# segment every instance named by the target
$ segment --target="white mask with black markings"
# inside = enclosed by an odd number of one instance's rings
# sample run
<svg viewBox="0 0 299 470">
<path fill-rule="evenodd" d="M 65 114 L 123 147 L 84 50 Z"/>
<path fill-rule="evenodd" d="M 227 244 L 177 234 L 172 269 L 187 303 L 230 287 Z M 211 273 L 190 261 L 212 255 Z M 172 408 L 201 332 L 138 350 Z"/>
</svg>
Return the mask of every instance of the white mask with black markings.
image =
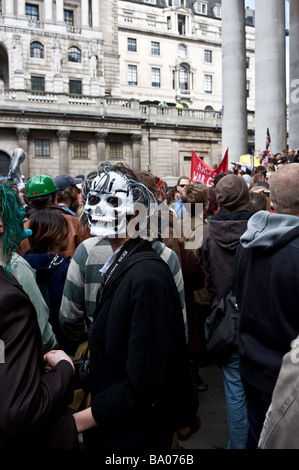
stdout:
<svg viewBox="0 0 299 470">
<path fill-rule="evenodd" d="M 90 226 L 90 231 L 92 236 L 97 236 L 103 238 L 121 238 L 126 236 L 127 222 L 127 216 L 134 214 L 133 193 L 129 191 L 126 177 L 119 174 L 111 170 L 108 174 L 102 173 L 93 180 L 92 185 L 88 194 L 85 206 L 85 212 L 87 215 Z"/>
</svg>

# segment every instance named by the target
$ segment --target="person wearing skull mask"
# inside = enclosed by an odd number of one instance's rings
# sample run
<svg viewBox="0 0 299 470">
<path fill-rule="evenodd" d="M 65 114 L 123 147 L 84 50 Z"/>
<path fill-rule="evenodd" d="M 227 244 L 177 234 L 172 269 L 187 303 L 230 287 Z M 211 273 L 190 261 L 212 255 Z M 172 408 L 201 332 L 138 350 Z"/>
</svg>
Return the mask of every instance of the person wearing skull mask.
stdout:
<svg viewBox="0 0 299 470">
<path fill-rule="evenodd" d="M 187 370 L 187 351 L 181 301 L 171 272 L 168 266 L 154 250 L 147 236 L 146 228 L 151 207 L 155 200 L 148 188 L 139 182 L 131 170 L 122 165 L 112 166 L 106 162 L 101 162 L 102 170 L 86 176 L 81 195 L 85 201 L 85 212 L 88 219 L 92 236 L 107 238 L 114 252 L 102 269 L 105 274 L 93 320 L 89 341 L 90 351 L 90 373 L 91 407 L 74 414 L 78 433 L 83 432 L 85 447 L 91 449 L 171 449 L 174 431 L 182 425 L 177 407 L 178 403 L 173 402 L 182 379 L 179 371 Z"/>
</svg>

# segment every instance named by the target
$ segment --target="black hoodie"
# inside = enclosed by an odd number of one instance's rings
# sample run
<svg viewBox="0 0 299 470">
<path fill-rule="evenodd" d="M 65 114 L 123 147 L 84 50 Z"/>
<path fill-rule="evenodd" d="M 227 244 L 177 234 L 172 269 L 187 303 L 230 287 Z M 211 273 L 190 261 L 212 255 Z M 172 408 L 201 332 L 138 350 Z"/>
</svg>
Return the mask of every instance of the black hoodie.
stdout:
<svg viewBox="0 0 299 470">
<path fill-rule="evenodd" d="M 229 213 L 221 210 L 217 215 L 213 217 L 204 231 L 202 250 L 202 256 L 204 267 L 206 273 L 207 287 L 209 292 L 212 309 L 216 306 L 224 295 L 228 293 L 231 289 L 233 284 L 235 272 L 235 260 L 237 249 L 240 243 L 240 238 L 246 230 L 248 221 L 253 214 L 252 212 L 246 210 L 237 212 Z"/>
</svg>

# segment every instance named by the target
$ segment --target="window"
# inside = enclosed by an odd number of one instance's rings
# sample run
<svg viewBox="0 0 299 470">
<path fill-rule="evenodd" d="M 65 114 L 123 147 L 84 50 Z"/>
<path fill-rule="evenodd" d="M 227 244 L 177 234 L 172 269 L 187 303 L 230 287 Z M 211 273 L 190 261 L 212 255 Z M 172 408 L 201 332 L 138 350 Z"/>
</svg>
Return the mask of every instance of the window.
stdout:
<svg viewBox="0 0 299 470">
<path fill-rule="evenodd" d="M 137 52 L 137 40 L 133 38 L 128 38 L 127 46 L 127 50 L 133 52 Z"/>
<path fill-rule="evenodd" d="M 64 10 L 64 21 L 66 25 L 70 26 L 74 26 L 74 12 L 71 10 Z"/>
<path fill-rule="evenodd" d="M 188 75 L 187 70 L 185 67 L 181 66 L 179 70 L 179 88 L 183 90 L 187 90 L 188 88 Z"/>
<path fill-rule="evenodd" d="M 86 141 L 75 141 L 73 142 L 74 148 L 74 158 L 88 158 L 88 142 Z"/>
<path fill-rule="evenodd" d="M 184 6 L 185 2 L 185 0 L 174 0 L 172 1 L 173 5 L 174 6 Z"/>
<path fill-rule="evenodd" d="M 155 27 L 156 27 L 156 16 L 148 15 L 147 14 L 147 18 L 148 26 Z"/>
<path fill-rule="evenodd" d="M 212 63 L 212 51 L 209 50 L 205 50 L 204 53 L 204 59 L 205 63 Z"/>
<path fill-rule="evenodd" d="M 152 86 L 155 87 L 159 88 L 160 86 L 160 69 L 158 68 L 152 68 L 151 71 L 151 78 Z"/>
<path fill-rule="evenodd" d="M 68 51 L 68 61 L 73 62 L 81 63 L 81 50 L 76 47 L 70 47 Z"/>
<path fill-rule="evenodd" d="M 154 55 L 160 55 L 160 44 L 161 43 L 152 41 L 151 44 L 151 54 Z"/>
<path fill-rule="evenodd" d="M 39 9 L 37 5 L 27 4 L 26 3 L 25 10 L 26 17 L 30 20 L 38 21 L 39 19 Z"/>
<path fill-rule="evenodd" d="M 185 45 L 181 44 L 180 44 L 178 48 L 178 53 L 179 57 L 184 58 L 187 56 L 187 47 Z"/>
<path fill-rule="evenodd" d="M 82 94 L 82 82 L 78 80 L 69 80 L 69 93 L 72 94 Z"/>
<path fill-rule="evenodd" d="M 131 12 L 125 11 L 124 14 L 124 22 L 127 22 L 132 23 L 133 21 L 133 13 Z"/>
<path fill-rule="evenodd" d="M 110 142 L 110 158 L 115 159 L 122 160 L 123 158 L 123 143 L 121 142 Z"/>
<path fill-rule="evenodd" d="M 50 141 L 47 139 L 36 139 L 35 142 L 35 156 L 39 157 L 50 156 Z"/>
<path fill-rule="evenodd" d="M 44 58 L 44 46 L 39 42 L 32 42 L 30 45 L 30 57 L 33 58 Z"/>
<path fill-rule="evenodd" d="M 198 2 L 196 4 L 196 12 L 204 15 L 207 15 L 207 5 L 206 3 Z"/>
<path fill-rule="evenodd" d="M 0 16 L 2 16 L 2 0 L 0 0 Z"/>
<path fill-rule="evenodd" d="M 183 15 L 178 15 L 178 33 L 181 35 L 185 35 L 186 33 L 186 17 Z"/>
<path fill-rule="evenodd" d="M 200 24 L 200 29 L 201 31 L 203 36 L 206 36 L 207 34 L 208 29 L 207 26 L 201 25 Z"/>
<path fill-rule="evenodd" d="M 249 69 L 250 67 L 250 57 L 246 57 L 246 69 Z"/>
<path fill-rule="evenodd" d="M 212 76 L 210 75 L 205 75 L 204 78 L 204 92 L 207 93 L 211 94 L 212 92 Z"/>
<path fill-rule="evenodd" d="M 144 0 L 146 4 L 147 3 L 156 4 L 156 0 Z"/>
<path fill-rule="evenodd" d="M 213 10 L 216 17 L 220 18 L 221 16 L 221 7 L 216 5 Z"/>
<path fill-rule="evenodd" d="M 40 77 L 36 76 L 35 77 L 31 77 L 31 91 L 38 92 L 44 92 L 45 90 L 45 81 L 44 77 Z"/>
<path fill-rule="evenodd" d="M 250 98 L 250 82 L 248 79 L 246 82 L 246 94 L 247 98 Z"/>
<path fill-rule="evenodd" d="M 137 84 L 137 66 L 133 65 L 128 65 L 128 84 L 136 86 Z"/>
</svg>

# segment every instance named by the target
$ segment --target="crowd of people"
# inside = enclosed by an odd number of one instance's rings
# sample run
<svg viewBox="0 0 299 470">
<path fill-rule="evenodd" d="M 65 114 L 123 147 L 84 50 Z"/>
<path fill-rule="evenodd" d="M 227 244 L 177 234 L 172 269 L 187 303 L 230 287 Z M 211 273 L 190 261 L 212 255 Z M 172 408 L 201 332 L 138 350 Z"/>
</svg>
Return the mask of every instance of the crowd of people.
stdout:
<svg viewBox="0 0 299 470">
<path fill-rule="evenodd" d="M 35 175 L 26 182 L 26 189 L 21 189 L 10 179 L 0 181 L 0 299 L 1 305 L 0 338 L 5 348 L 5 361 L 0 364 L 1 399 L 0 424 L 0 448 L 32 448 L 166 450 L 180 447 L 179 440 L 185 440 L 200 427 L 200 411 L 196 393 L 204 393 L 209 385 L 202 380 L 199 370 L 215 360 L 222 371 L 229 433 L 226 449 L 299 448 L 299 441 L 294 430 L 297 414 L 289 412 L 281 405 L 291 401 L 293 411 L 297 408 L 295 366 L 291 348 L 298 348 L 299 322 L 297 314 L 297 281 L 299 277 L 299 157 L 294 150 L 275 155 L 267 164 L 253 169 L 235 164 L 231 170 L 216 177 L 211 187 L 182 175 L 174 188 L 169 188 L 161 178 L 145 171 L 135 170 L 121 163 L 101 162 L 95 170 L 86 175 Z M 240 314 L 239 344 L 212 358 L 207 351 L 205 335 L 205 319 L 234 285 Z M 75 405 L 75 361 L 83 347 L 88 353 L 88 400 Z"/>
</svg>

